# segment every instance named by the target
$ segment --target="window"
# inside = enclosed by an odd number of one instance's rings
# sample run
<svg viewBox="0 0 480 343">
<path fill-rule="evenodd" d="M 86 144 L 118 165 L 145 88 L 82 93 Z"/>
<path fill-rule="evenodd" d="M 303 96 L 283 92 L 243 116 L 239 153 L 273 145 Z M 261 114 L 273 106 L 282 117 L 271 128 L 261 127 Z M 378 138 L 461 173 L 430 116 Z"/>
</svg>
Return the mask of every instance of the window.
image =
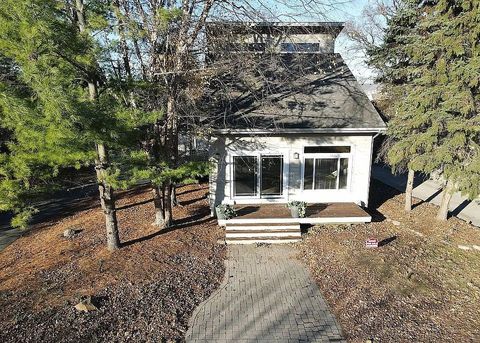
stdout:
<svg viewBox="0 0 480 343">
<path fill-rule="evenodd" d="M 351 148 L 349 147 L 351 146 L 306 146 L 308 147 L 304 147 L 304 153 L 350 153 Z"/>
<path fill-rule="evenodd" d="M 245 45 L 245 49 L 246 51 L 255 52 L 264 52 L 266 48 L 266 44 L 264 43 L 248 43 L 246 44 Z"/>
<path fill-rule="evenodd" d="M 296 52 L 319 52 L 320 48 L 320 47 L 319 43 L 281 43 L 281 51 L 283 52 L 287 52 L 291 53 Z"/>
<path fill-rule="evenodd" d="M 349 160 L 351 148 L 348 146 L 316 146 L 312 147 L 304 147 L 305 156 L 304 165 L 303 186 L 304 190 L 317 190 L 340 189 L 347 189 L 348 183 Z"/>
<path fill-rule="evenodd" d="M 256 43 L 258 42 L 251 43 L 247 43 L 231 42 L 225 45 L 225 50 L 235 52 L 242 52 L 246 51 L 251 52 L 264 52 L 266 48 L 266 44 L 264 43 Z"/>
</svg>

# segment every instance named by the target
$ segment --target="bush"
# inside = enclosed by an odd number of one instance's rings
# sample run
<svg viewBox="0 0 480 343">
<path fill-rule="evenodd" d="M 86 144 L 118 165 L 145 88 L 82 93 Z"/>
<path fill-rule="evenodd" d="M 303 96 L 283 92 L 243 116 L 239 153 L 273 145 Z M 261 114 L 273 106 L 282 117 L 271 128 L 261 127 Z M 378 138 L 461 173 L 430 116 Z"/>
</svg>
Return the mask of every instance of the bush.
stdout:
<svg viewBox="0 0 480 343">
<path fill-rule="evenodd" d="M 307 206 L 306 202 L 302 201 L 290 201 L 287 205 L 287 207 L 290 209 L 295 208 L 299 211 L 298 212 L 300 218 L 304 218 L 306 214 L 306 206 Z"/>
<path fill-rule="evenodd" d="M 237 214 L 233 206 L 226 204 L 221 204 L 217 206 L 217 217 L 222 217 L 228 220 L 236 216 Z"/>
</svg>

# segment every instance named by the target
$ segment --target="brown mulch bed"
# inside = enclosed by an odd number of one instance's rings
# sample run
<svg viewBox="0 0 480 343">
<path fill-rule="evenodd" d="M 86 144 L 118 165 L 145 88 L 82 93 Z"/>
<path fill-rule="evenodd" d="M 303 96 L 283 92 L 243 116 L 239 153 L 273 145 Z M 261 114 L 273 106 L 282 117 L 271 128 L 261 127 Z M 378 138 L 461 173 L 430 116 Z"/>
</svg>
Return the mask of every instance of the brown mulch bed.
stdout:
<svg viewBox="0 0 480 343">
<path fill-rule="evenodd" d="M 298 244 L 299 256 L 309 267 L 321 290 L 343 327 L 348 342 L 362 342 L 371 339 L 375 342 L 480 342 L 480 251 L 473 249 L 472 245 L 480 246 L 480 229 L 466 223 L 454 217 L 445 222 L 435 221 L 437 206 L 417 201 L 413 211 L 407 214 L 403 209 L 404 195 L 379 182 L 372 182 L 371 201 L 373 222 L 368 224 L 313 227 L 302 243 Z M 383 247 L 367 249 L 364 241 L 371 236 L 384 241 Z M 469 250 L 460 249 L 459 245 L 468 246 Z"/>
<path fill-rule="evenodd" d="M 176 226 L 161 232 L 151 224 L 154 220 L 153 204 L 149 190 L 141 188 L 121 193 L 118 202 L 118 217 L 123 247 L 112 254 L 105 247 L 104 217 L 94 198 L 81 204 L 84 209 L 64 218 L 38 225 L 30 233 L 16 241 L 0 253 L 0 342 L 132 342 L 147 341 L 152 342 L 183 341 L 189 319 L 195 307 L 217 288 L 224 276 L 225 246 L 216 242 L 225 234 L 210 217 L 206 194 L 209 188 L 204 185 L 191 185 L 178 188 L 178 198 L 182 206 L 175 207 L 174 214 Z M 99 310 L 87 313 L 79 312 L 73 307 L 83 295 L 91 295 Z M 63 231 L 69 227 L 80 231 L 74 238 L 68 239 L 62 236 Z"/>
</svg>

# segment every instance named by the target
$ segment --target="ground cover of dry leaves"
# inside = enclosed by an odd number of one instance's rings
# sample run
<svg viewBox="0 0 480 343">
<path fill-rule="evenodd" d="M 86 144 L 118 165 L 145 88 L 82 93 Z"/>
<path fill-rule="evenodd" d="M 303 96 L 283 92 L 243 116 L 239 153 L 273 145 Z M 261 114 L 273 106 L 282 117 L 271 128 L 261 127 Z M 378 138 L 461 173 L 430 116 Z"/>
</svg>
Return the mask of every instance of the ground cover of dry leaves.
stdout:
<svg viewBox="0 0 480 343">
<path fill-rule="evenodd" d="M 376 342 L 480 342 L 480 251 L 476 250 L 480 245 L 480 230 L 454 217 L 445 222 L 435 221 L 437 206 L 417 201 L 411 214 L 403 211 L 404 195 L 378 182 L 372 182 L 370 203 L 373 222 L 368 224 L 333 226 L 322 226 L 311 229 L 302 242 L 298 244 L 299 256 L 309 267 L 327 301 L 344 329 L 348 342 L 364 342 L 370 339 Z M 365 248 L 365 240 L 371 237 L 384 241 L 385 245 L 372 249 Z"/>
<path fill-rule="evenodd" d="M 210 217 L 206 196 L 208 188 L 204 185 L 189 185 L 178 189 L 178 196 L 181 206 L 175 208 L 176 225 L 172 229 L 161 231 L 151 225 L 154 219 L 153 205 L 149 190 L 140 188 L 120 194 L 118 216 L 123 247 L 119 250 L 110 254 L 105 247 L 104 218 L 96 198 L 81 200 L 70 213 L 59 213 L 57 218 L 37 226 L 28 234 L 13 243 L 0 253 L 0 342 L 155 342 L 182 341 L 187 328 L 188 321 L 195 307 L 216 289 L 224 276 L 225 246 L 216 242 L 224 236 L 223 232 Z M 91 295 L 98 310 L 86 313 L 76 311 L 73 306 L 85 295 Z M 75 237 L 67 239 L 62 236 L 63 231 L 70 228 L 77 231 Z"/>
</svg>

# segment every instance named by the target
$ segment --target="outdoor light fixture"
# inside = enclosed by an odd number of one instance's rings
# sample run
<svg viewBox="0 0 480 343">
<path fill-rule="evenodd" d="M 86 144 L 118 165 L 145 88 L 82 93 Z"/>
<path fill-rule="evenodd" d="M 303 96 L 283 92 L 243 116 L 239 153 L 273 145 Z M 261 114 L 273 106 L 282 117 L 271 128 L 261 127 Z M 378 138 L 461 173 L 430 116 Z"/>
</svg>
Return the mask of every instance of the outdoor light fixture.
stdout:
<svg viewBox="0 0 480 343">
<path fill-rule="evenodd" d="M 299 153 L 297 152 L 295 152 L 293 156 L 295 160 L 296 159 L 299 159 Z"/>
</svg>

